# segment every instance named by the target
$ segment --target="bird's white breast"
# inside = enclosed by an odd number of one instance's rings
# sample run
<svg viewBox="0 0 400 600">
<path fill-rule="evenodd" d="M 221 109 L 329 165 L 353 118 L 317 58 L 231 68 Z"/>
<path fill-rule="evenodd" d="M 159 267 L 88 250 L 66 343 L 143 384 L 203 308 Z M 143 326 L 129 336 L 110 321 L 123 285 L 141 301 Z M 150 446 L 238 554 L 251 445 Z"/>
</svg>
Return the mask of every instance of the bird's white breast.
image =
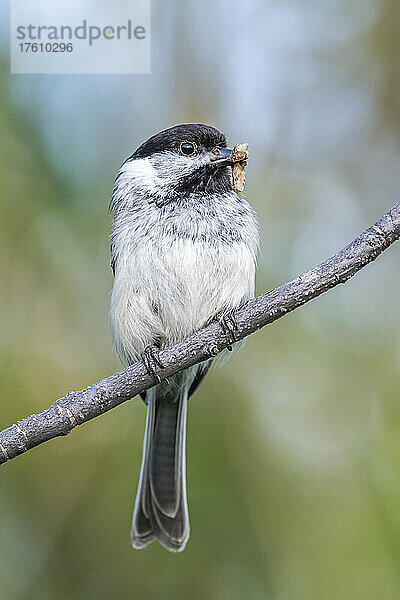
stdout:
<svg viewBox="0 0 400 600">
<path fill-rule="evenodd" d="M 251 230 L 246 237 L 236 236 L 228 241 L 223 241 L 216 231 L 215 236 L 203 235 L 213 227 L 205 215 L 196 214 L 193 229 L 188 231 L 191 215 L 184 212 L 161 215 L 160 211 L 149 208 L 147 216 L 133 213 L 114 223 L 113 241 L 118 249 L 110 312 L 110 326 L 118 352 L 124 362 L 129 363 L 136 359 L 146 346 L 156 343 L 165 347 L 191 334 L 221 313 L 227 313 L 254 295 L 255 258 L 257 239 L 257 227 L 253 216 L 249 211 L 249 223 L 235 223 L 231 214 L 227 216 L 227 229 L 235 230 L 241 226 Z M 183 236 L 183 226 L 189 234 Z M 240 218 L 243 222 L 243 213 Z"/>
</svg>

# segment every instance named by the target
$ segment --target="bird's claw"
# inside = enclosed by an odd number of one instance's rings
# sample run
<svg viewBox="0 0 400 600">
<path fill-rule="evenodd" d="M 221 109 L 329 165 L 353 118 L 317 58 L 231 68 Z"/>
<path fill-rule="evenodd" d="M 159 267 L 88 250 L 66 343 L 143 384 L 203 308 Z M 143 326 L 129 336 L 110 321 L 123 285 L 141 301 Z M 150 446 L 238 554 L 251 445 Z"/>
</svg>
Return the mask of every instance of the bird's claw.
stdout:
<svg viewBox="0 0 400 600">
<path fill-rule="evenodd" d="M 224 333 L 228 336 L 231 343 L 227 347 L 229 351 L 232 351 L 232 344 L 237 341 L 236 335 L 239 330 L 237 322 L 234 316 L 233 312 L 221 315 L 218 321 Z"/>
<path fill-rule="evenodd" d="M 163 369 L 165 368 L 159 357 L 159 349 L 156 345 L 151 345 L 146 347 L 144 351 L 140 355 L 147 372 L 150 375 L 152 375 L 158 384 L 162 382 L 162 380 L 156 370 L 157 367 Z M 164 379 L 169 383 L 165 377 Z"/>
</svg>

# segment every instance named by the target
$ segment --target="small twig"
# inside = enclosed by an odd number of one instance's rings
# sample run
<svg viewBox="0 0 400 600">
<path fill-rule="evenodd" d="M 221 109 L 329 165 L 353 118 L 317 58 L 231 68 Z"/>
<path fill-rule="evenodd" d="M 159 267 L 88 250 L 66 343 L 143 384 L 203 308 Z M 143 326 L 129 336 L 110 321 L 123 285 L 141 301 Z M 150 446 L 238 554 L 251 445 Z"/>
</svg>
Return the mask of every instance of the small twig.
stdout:
<svg viewBox="0 0 400 600">
<path fill-rule="evenodd" d="M 339 284 L 344 283 L 362 268 L 375 259 L 400 237 L 400 201 L 374 225 L 361 234 L 342 250 L 321 264 L 293 280 L 273 290 L 250 301 L 235 313 L 235 321 L 237 325 L 236 339 L 242 339 Z M 70 392 L 41 413 L 30 416 L 0 432 L 0 465 L 5 462 L 50 439 L 70 433 L 73 428 L 106 412 L 154 385 L 154 377 L 148 373 L 141 361 L 79 392 Z M 160 351 L 159 357 L 164 367 L 162 377 L 168 377 L 181 370 L 215 356 L 230 345 L 230 337 L 216 321 L 170 348 Z"/>
</svg>

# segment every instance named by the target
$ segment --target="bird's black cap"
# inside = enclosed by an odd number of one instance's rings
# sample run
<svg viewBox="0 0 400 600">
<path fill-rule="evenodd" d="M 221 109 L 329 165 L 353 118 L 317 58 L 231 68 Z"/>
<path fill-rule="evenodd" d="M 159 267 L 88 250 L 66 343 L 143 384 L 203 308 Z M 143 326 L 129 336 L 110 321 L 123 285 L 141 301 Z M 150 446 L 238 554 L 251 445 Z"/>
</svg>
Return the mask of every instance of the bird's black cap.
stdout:
<svg viewBox="0 0 400 600">
<path fill-rule="evenodd" d="M 203 124 L 180 124 L 164 130 L 152 136 L 146 141 L 132 154 L 131 159 L 148 157 L 157 152 L 178 150 L 180 146 L 183 142 L 195 142 L 199 150 L 210 150 L 216 147 L 226 147 L 226 139 L 225 135 L 215 128 L 211 126 Z"/>
</svg>

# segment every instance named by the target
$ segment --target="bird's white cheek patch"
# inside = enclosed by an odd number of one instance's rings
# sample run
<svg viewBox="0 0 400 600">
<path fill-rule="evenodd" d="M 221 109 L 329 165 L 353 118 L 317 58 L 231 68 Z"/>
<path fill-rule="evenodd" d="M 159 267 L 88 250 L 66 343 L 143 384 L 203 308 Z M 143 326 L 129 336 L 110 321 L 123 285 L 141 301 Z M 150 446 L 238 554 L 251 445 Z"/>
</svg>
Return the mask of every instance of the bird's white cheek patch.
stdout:
<svg viewBox="0 0 400 600">
<path fill-rule="evenodd" d="M 154 195 L 160 192 L 165 187 L 166 183 L 163 179 L 160 178 L 155 167 L 152 164 L 150 158 L 141 158 L 137 159 L 133 159 L 127 162 L 122 166 L 121 171 L 124 175 L 132 181 L 136 190 L 146 194 Z M 124 181 L 122 181 L 122 188 L 124 185 Z"/>
</svg>

